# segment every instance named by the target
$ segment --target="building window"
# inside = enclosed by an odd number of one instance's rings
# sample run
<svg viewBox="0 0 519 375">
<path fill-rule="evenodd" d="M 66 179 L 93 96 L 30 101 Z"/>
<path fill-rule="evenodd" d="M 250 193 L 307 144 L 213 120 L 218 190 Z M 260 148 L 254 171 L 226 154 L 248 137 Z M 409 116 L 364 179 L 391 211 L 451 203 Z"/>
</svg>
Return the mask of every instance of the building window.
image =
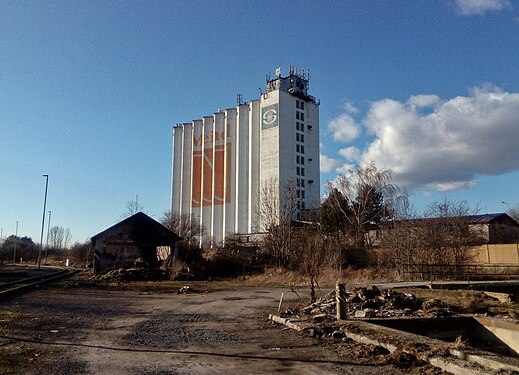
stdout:
<svg viewBox="0 0 519 375">
<path fill-rule="evenodd" d="M 299 141 L 300 141 L 300 134 L 298 133 L 296 133 L 296 140 Z"/>
<path fill-rule="evenodd" d="M 300 108 L 300 104 L 299 100 L 296 100 L 296 108 L 300 109 L 298 108 Z"/>
<path fill-rule="evenodd" d="M 299 120 L 300 118 L 300 114 L 297 110 L 296 112 L 296 119 Z"/>
<path fill-rule="evenodd" d="M 301 192 L 298 188 L 297 190 L 297 198 L 300 198 L 301 196 Z"/>
<path fill-rule="evenodd" d="M 296 163 L 299 164 L 300 162 L 300 156 L 298 155 L 296 155 Z"/>
<path fill-rule="evenodd" d="M 296 129 L 299 130 L 300 130 L 300 127 L 299 124 L 300 126 L 299 122 L 296 122 Z M 303 127 L 304 129 L 304 126 Z"/>
<path fill-rule="evenodd" d="M 301 128 L 300 129 L 303 133 L 305 131 L 305 127 L 303 123 L 301 123 Z"/>
<path fill-rule="evenodd" d="M 302 100 L 300 103 L 300 107 L 303 111 L 304 109 L 304 103 Z"/>
<path fill-rule="evenodd" d="M 298 178 L 296 179 L 297 181 L 297 185 L 299 188 L 300 184 L 300 181 L 302 181 Z"/>
<path fill-rule="evenodd" d="M 304 153 L 304 145 L 301 145 L 300 150 L 302 151 L 300 151 L 303 155 Z"/>
<path fill-rule="evenodd" d="M 304 156 L 301 156 L 300 159 L 300 164 L 303 164 L 304 166 Z"/>
<path fill-rule="evenodd" d="M 300 173 L 300 167 L 296 167 L 296 173 L 299 177 Z"/>
<path fill-rule="evenodd" d="M 300 116 L 300 118 L 303 122 L 304 120 L 304 113 L 301 113 Z"/>
<path fill-rule="evenodd" d="M 305 187 L 305 180 L 303 179 L 300 180 L 300 185 L 301 187 Z M 299 183 L 299 178 L 298 181 Z"/>
<path fill-rule="evenodd" d="M 298 144 L 296 144 L 296 152 L 300 152 L 300 145 Z"/>
<path fill-rule="evenodd" d="M 304 142 L 304 136 L 302 133 L 300 136 L 300 141 L 303 142 Z"/>
<path fill-rule="evenodd" d="M 304 169 L 302 166 L 300 169 L 300 175 L 302 176 L 306 175 L 304 173 Z"/>
<path fill-rule="evenodd" d="M 305 191 L 303 190 L 301 190 L 301 198 L 304 199 L 305 199 Z"/>
<path fill-rule="evenodd" d="M 300 209 L 305 209 L 305 202 L 303 202 L 305 201 L 301 202 L 300 207 L 302 208 Z"/>
</svg>

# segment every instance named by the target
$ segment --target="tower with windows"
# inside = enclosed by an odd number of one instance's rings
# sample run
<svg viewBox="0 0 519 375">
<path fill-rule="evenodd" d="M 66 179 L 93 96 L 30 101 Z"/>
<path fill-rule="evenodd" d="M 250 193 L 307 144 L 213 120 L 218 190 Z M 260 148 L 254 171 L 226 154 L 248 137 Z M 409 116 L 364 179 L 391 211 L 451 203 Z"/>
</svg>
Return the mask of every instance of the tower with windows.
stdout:
<svg viewBox="0 0 519 375">
<path fill-rule="evenodd" d="M 309 72 L 290 66 L 288 75 L 284 78 L 278 68 L 274 79 L 267 77 L 266 90 L 258 99 L 243 103 L 240 96 L 236 107 L 218 111 L 211 115 L 186 123 L 177 124 L 173 129 L 173 161 L 171 210 L 173 214 L 184 215 L 197 219 L 212 239 L 214 244 L 222 244 L 227 235 L 256 233 L 263 230 L 258 211 L 262 186 L 275 182 L 278 187 L 277 196 L 279 200 L 290 183 L 297 197 L 296 220 L 306 210 L 318 207 L 320 194 L 319 143 L 319 100 L 308 94 Z"/>
</svg>

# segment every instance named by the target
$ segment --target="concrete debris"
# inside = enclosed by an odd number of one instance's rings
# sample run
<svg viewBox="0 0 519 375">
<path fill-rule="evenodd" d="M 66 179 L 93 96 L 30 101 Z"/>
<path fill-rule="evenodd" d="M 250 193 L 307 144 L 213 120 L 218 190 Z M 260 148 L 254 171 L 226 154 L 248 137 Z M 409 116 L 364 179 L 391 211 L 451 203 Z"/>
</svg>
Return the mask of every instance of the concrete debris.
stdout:
<svg viewBox="0 0 519 375">
<path fill-rule="evenodd" d="M 193 291 L 191 287 L 187 286 L 184 286 L 179 289 L 179 293 L 192 293 Z"/>
<path fill-rule="evenodd" d="M 313 316 L 312 320 L 317 323 L 321 323 L 326 321 L 330 321 L 334 320 L 334 317 L 328 314 L 319 314 Z"/>
<path fill-rule="evenodd" d="M 374 310 L 370 309 L 367 309 L 363 310 L 359 310 L 355 311 L 354 316 L 356 318 L 371 318 L 376 316 L 376 312 Z"/>
<path fill-rule="evenodd" d="M 429 300 L 422 303 L 416 296 L 410 293 L 402 293 L 391 289 L 381 290 L 375 286 L 367 288 L 356 288 L 346 293 L 346 313 L 348 318 L 382 318 L 405 317 L 415 316 L 416 317 L 449 317 L 457 314 L 449 308 L 443 305 L 440 300 L 434 299 Z M 310 316 L 315 321 L 323 318 L 324 315 L 336 317 L 336 302 L 335 297 L 331 294 L 328 295 L 309 305 L 301 309 L 300 314 Z M 281 316 L 287 317 L 298 314 L 300 312 L 291 310 L 291 315 L 285 314 Z"/>
</svg>

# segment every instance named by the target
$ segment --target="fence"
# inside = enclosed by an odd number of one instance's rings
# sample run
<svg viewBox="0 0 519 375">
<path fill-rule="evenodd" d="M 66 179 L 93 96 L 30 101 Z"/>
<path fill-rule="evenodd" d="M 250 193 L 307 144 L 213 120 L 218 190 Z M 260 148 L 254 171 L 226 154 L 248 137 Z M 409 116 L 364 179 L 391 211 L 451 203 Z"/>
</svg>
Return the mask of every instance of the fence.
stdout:
<svg viewBox="0 0 519 375">
<path fill-rule="evenodd" d="M 402 267 L 402 273 L 405 281 L 416 280 L 468 280 L 509 279 L 519 278 L 519 264 L 479 264 L 463 265 L 441 264 L 404 264 Z"/>
</svg>

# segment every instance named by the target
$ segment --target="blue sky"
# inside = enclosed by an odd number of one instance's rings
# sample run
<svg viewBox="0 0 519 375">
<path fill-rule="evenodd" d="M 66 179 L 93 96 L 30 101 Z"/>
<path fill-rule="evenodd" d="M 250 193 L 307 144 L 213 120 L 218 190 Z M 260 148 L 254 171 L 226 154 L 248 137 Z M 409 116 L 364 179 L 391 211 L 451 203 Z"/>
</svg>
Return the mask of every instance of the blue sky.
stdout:
<svg viewBox="0 0 519 375">
<path fill-rule="evenodd" d="M 52 211 L 52 224 L 70 228 L 74 241 L 83 241 L 114 223 L 125 209 L 125 202 L 137 197 L 147 213 L 158 220 L 170 204 L 171 172 L 171 126 L 235 105 L 238 92 L 247 100 L 258 98 L 258 87 L 265 88 L 265 75 L 279 67 L 286 73 L 289 63 L 311 71 L 310 93 L 320 99 L 322 185 L 355 163 L 374 161 L 380 167 L 393 169 L 395 182 L 409 191 L 412 201 L 419 209 L 445 196 L 481 207 L 481 213 L 502 212 L 519 204 L 519 2 L 494 0 L 382 1 L 83 1 L 0 1 L 0 224 L 4 237 L 14 233 L 17 220 L 20 235 L 27 235 L 39 242 L 46 174 L 50 174 L 47 209 Z"/>
</svg>

